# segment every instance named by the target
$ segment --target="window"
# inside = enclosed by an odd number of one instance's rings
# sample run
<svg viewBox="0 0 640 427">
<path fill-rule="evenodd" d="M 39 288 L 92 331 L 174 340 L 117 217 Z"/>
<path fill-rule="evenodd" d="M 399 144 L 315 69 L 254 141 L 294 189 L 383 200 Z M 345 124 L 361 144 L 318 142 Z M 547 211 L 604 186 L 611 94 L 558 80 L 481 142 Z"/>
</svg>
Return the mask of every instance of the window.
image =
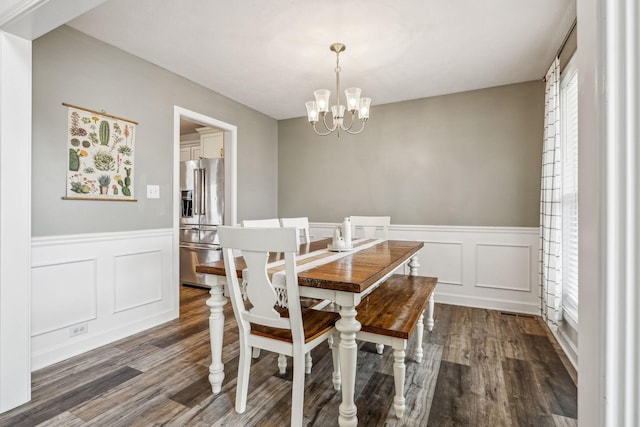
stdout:
<svg viewBox="0 0 640 427">
<path fill-rule="evenodd" d="M 562 203 L 562 283 L 563 293 L 562 300 L 563 316 L 569 323 L 574 322 L 577 327 L 578 317 L 578 101 L 578 87 L 577 71 L 571 61 L 562 73 L 560 90 L 561 114 L 562 178 Z"/>
</svg>

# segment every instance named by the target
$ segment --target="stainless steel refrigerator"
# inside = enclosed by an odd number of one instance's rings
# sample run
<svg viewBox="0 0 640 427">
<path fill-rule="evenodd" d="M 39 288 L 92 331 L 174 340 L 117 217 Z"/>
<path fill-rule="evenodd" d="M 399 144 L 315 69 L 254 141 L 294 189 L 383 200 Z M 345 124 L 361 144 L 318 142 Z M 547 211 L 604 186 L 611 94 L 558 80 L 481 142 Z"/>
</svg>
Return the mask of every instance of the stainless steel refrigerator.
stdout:
<svg viewBox="0 0 640 427">
<path fill-rule="evenodd" d="M 181 200 L 180 207 L 180 282 L 186 284 L 207 287 L 201 275 L 195 272 L 196 265 L 223 259 L 217 236 L 217 226 L 224 224 L 224 159 L 220 158 L 209 159 L 193 160 L 181 162 L 180 167 Z"/>
</svg>

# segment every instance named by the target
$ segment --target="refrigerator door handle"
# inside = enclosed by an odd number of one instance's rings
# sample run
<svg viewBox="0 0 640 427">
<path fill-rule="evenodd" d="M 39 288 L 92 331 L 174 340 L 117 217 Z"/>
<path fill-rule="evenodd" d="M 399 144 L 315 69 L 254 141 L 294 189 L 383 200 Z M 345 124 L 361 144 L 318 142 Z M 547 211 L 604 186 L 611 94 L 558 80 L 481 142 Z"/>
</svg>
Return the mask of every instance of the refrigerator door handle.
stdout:
<svg viewBox="0 0 640 427">
<path fill-rule="evenodd" d="M 194 182 L 193 203 L 194 215 L 200 215 L 200 206 L 201 202 L 200 191 L 199 184 L 200 186 L 199 177 L 199 170 L 201 169 L 195 168 L 194 171 Z"/>
<path fill-rule="evenodd" d="M 206 169 L 200 169 L 200 173 L 201 183 L 200 187 L 201 189 L 200 210 L 200 214 L 202 215 L 206 215 L 206 208 L 207 192 L 206 173 Z"/>
</svg>

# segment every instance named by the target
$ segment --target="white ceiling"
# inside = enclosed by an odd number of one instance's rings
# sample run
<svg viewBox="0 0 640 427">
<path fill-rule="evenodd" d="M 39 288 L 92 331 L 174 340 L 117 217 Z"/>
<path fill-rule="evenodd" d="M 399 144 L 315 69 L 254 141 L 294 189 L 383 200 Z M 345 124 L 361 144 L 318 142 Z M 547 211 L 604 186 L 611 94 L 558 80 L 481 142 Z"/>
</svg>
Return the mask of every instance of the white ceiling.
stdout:
<svg viewBox="0 0 640 427">
<path fill-rule="evenodd" d="M 575 18 L 575 0 L 329 0 L 314 2 L 303 0 L 110 0 L 67 23 L 74 28 L 187 78 L 276 119 L 298 117 L 306 115 L 304 102 L 311 99 L 313 90 L 320 88 L 330 89 L 335 97 L 335 55 L 328 50 L 331 43 L 342 42 L 348 47 L 341 57 L 341 88 L 356 86 L 363 88 L 363 96 L 371 96 L 374 116 L 376 105 L 539 79 L 543 76 Z"/>
</svg>

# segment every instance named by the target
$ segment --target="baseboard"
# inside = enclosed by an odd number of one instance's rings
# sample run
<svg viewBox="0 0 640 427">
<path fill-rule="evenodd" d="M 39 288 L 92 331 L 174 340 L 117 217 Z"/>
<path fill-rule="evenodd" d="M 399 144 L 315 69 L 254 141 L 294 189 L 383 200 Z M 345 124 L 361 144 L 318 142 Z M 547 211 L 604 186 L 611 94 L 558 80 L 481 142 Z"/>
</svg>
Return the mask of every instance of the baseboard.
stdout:
<svg viewBox="0 0 640 427">
<path fill-rule="evenodd" d="M 557 330 L 552 332 L 558 343 L 567 357 L 569 361 L 577 372 L 578 366 L 578 349 L 563 329 L 559 328 Z"/>
<path fill-rule="evenodd" d="M 438 303 L 454 305 L 477 308 L 533 315 L 540 315 L 540 311 L 538 305 L 516 301 L 504 300 L 492 298 L 467 296 L 438 292 L 437 287 L 434 296 L 435 302 Z"/>
</svg>

